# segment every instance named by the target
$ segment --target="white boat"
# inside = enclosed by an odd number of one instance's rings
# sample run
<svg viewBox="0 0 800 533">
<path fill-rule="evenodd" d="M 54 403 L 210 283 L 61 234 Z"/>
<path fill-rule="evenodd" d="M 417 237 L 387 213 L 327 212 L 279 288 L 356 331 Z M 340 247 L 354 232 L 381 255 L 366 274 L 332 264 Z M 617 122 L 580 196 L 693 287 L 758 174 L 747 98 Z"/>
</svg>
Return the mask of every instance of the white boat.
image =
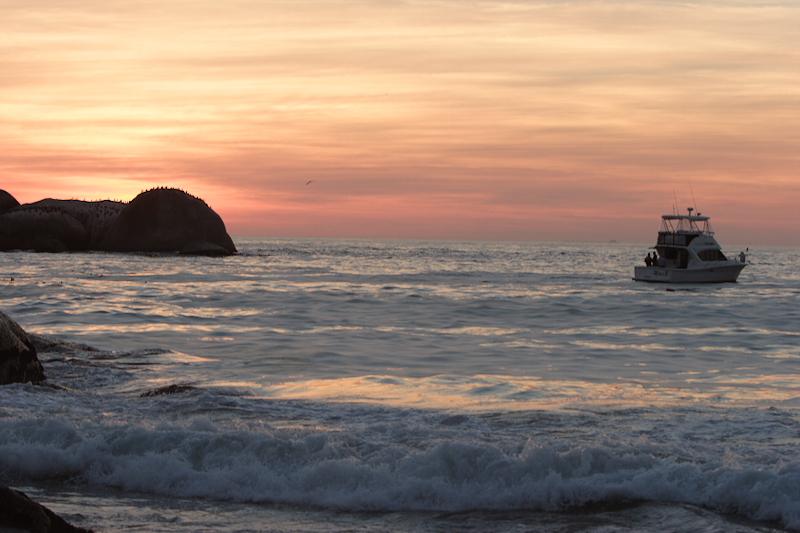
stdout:
<svg viewBox="0 0 800 533">
<path fill-rule="evenodd" d="M 735 282 L 745 266 L 746 257 L 742 251 L 737 259 L 728 259 L 723 253 L 720 246 L 714 238 L 709 221 L 710 217 L 692 214 L 693 208 L 688 208 L 689 215 L 663 215 L 657 243 L 654 247 L 657 253 L 652 265 L 636 266 L 633 279 L 637 281 L 671 283 L 710 283 Z"/>
</svg>

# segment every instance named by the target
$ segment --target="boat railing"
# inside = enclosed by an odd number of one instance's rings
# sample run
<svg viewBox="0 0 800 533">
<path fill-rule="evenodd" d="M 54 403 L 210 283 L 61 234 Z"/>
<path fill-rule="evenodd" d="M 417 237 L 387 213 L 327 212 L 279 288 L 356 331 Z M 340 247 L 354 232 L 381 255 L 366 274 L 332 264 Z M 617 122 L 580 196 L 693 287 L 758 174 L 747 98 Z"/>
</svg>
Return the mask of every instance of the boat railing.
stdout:
<svg viewBox="0 0 800 533">
<path fill-rule="evenodd" d="M 662 217 L 661 228 L 659 233 L 670 234 L 693 234 L 714 235 L 708 217 L 696 216 L 665 216 Z"/>
</svg>

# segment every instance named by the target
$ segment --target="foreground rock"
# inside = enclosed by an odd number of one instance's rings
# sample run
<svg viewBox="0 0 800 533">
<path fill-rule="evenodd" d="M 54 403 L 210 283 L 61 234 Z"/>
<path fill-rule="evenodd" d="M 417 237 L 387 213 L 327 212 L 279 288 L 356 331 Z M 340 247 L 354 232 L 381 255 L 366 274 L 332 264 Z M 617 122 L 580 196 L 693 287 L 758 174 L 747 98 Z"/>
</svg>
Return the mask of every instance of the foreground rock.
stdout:
<svg viewBox="0 0 800 533">
<path fill-rule="evenodd" d="M 31 340 L 25 331 L 12 319 L 4 313 L 0 312 L 0 385 L 14 383 L 41 382 L 45 380 L 43 368 L 37 356 L 36 350 Z"/>
<path fill-rule="evenodd" d="M 32 500 L 23 493 L 0 485 L 0 528 L 16 531 L 27 531 L 31 533 L 90 533 L 92 531 L 70 525 L 63 519 L 45 507 Z"/>
<path fill-rule="evenodd" d="M 8 192 L 0 190 L 0 250 L 33 250 L 41 252 L 85 251 L 92 250 L 126 252 L 177 252 L 193 255 L 229 255 L 237 252 L 221 218 L 202 200 L 178 189 L 160 188 L 144 192 L 127 204 L 110 200 L 93 202 L 49 199 L 21 206 Z"/>
</svg>

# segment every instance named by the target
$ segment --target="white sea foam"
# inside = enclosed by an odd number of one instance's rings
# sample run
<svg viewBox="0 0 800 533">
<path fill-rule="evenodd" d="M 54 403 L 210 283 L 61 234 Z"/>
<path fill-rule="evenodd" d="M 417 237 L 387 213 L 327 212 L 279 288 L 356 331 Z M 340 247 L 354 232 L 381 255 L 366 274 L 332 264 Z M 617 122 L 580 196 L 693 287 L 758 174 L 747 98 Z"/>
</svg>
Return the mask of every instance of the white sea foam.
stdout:
<svg viewBox="0 0 800 533">
<path fill-rule="evenodd" d="M 792 453 L 771 453 L 766 442 L 738 443 L 736 450 L 710 440 L 702 427 L 715 421 L 694 413 L 694 426 L 676 424 L 674 431 L 696 431 L 697 444 L 673 438 L 663 443 L 643 431 L 640 437 L 584 432 L 585 439 L 563 439 L 574 430 L 575 418 L 552 416 L 541 422 L 548 427 L 527 434 L 518 426 L 462 416 L 454 422 L 433 413 L 389 411 L 373 412 L 366 409 L 360 413 L 368 422 L 335 425 L 298 421 L 296 426 L 276 428 L 257 423 L 217 424 L 205 418 L 144 423 L 72 421 L 58 415 L 43 419 L 0 418 L 0 463 L 7 476 L 32 480 L 79 482 L 175 497 L 197 497 L 244 502 L 277 502 L 351 510 L 397 511 L 531 510 L 557 511 L 589 504 L 643 500 L 688 503 L 762 520 L 779 520 L 792 529 L 800 527 L 800 463 Z M 617 416 L 633 424 L 635 415 Z M 600 422 L 606 431 L 616 425 Z M 732 423 L 725 432 L 737 433 Z"/>
</svg>

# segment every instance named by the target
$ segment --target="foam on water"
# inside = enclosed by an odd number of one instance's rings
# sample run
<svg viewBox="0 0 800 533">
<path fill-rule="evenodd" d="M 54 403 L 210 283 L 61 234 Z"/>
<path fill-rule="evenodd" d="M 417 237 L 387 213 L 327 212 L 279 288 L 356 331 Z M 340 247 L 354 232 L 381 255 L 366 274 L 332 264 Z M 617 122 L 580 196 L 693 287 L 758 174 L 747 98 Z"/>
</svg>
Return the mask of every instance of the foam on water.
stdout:
<svg viewBox="0 0 800 533">
<path fill-rule="evenodd" d="M 648 408 L 579 410 L 468 414 L 359 405 L 276 400 L 200 390 L 176 396 L 149 398 L 103 398 L 103 411 L 96 410 L 98 399 L 89 393 L 55 391 L 25 384 L 6 388 L 0 417 L 0 463 L 7 478 L 82 483 L 173 497 L 318 506 L 353 511 L 429 511 L 508 510 L 557 511 L 599 503 L 641 501 L 688 503 L 755 519 L 780 521 L 790 528 L 800 528 L 800 461 L 796 456 L 799 421 L 795 412 L 773 409 Z"/>
</svg>

